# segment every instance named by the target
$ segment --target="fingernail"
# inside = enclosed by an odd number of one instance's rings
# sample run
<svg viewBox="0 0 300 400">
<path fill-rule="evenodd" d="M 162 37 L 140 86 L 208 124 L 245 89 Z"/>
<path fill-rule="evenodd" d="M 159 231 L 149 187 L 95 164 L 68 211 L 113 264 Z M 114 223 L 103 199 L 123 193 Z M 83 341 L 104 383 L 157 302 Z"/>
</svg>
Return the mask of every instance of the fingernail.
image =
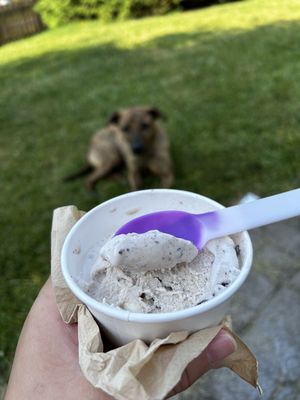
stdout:
<svg viewBox="0 0 300 400">
<path fill-rule="evenodd" d="M 222 330 L 213 340 L 208 346 L 206 351 L 209 364 L 212 365 L 224 359 L 235 351 L 237 347 L 236 341 L 234 339 L 227 331 Z"/>
</svg>

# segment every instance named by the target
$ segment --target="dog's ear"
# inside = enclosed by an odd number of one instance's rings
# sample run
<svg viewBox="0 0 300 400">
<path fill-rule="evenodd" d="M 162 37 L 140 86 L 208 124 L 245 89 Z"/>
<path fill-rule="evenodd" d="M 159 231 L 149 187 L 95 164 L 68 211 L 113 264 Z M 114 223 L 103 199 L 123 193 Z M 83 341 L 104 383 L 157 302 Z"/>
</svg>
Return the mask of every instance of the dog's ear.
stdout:
<svg viewBox="0 0 300 400">
<path fill-rule="evenodd" d="M 162 112 L 156 107 L 150 107 L 147 111 L 151 116 L 154 119 L 161 119 L 166 120 L 166 115 Z"/>
<path fill-rule="evenodd" d="M 117 111 L 112 113 L 108 120 L 108 123 L 113 124 L 118 124 L 120 120 L 120 112 Z"/>
</svg>

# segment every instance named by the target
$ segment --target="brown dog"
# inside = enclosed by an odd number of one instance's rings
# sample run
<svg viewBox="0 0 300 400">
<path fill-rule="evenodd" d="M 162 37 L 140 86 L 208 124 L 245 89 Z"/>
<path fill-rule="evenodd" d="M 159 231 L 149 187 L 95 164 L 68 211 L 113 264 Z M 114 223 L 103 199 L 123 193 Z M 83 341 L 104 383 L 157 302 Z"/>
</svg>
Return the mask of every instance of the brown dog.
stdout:
<svg viewBox="0 0 300 400">
<path fill-rule="evenodd" d="M 148 170 L 160 178 L 160 187 L 170 187 L 173 181 L 172 164 L 169 149 L 169 142 L 166 134 L 162 129 L 157 122 L 158 119 L 163 118 L 163 114 L 156 107 L 135 107 L 133 108 L 123 109 L 112 114 L 106 127 L 98 132 L 92 137 L 90 147 L 87 154 L 87 166 L 77 173 L 65 178 L 66 181 L 77 178 L 90 172 L 85 181 L 87 189 L 93 189 L 98 180 L 109 174 L 112 170 L 124 163 L 128 171 L 128 179 L 132 190 L 137 190 L 141 185 L 141 174 L 143 170 Z"/>
</svg>

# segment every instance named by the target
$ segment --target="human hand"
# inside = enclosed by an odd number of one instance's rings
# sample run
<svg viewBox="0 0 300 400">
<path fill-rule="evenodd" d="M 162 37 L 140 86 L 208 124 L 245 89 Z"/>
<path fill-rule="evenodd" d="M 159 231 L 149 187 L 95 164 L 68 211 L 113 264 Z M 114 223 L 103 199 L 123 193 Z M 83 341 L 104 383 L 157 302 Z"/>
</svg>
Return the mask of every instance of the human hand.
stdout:
<svg viewBox="0 0 300 400">
<path fill-rule="evenodd" d="M 190 362 L 184 371 L 179 382 L 178 383 L 169 394 L 167 398 L 171 397 L 185 390 L 193 384 L 196 380 L 207 372 L 211 369 L 218 368 L 223 360 L 228 356 L 233 353 L 236 349 L 237 345 L 234 339 L 227 330 L 222 329 L 215 338 L 211 341 L 207 347 L 200 355 Z"/>
<path fill-rule="evenodd" d="M 57 307 L 51 281 L 49 278 L 41 290 L 26 319 L 19 339 L 8 385 L 5 400 L 35 400 L 39 399 L 48 400 L 108 400 L 113 398 L 100 390 L 93 387 L 82 374 L 78 360 L 78 349 L 77 324 L 66 325 L 62 319 Z"/>
<path fill-rule="evenodd" d="M 30 311 L 24 324 L 19 340 L 5 398 L 5 400 L 41 400 L 108 400 L 113 398 L 101 390 L 93 387 L 82 374 L 78 359 L 78 347 L 77 324 L 68 325 L 64 323 L 59 313 L 55 300 L 54 293 L 50 279 L 49 279 L 41 290 Z M 235 342 L 228 332 L 222 330 L 202 354 L 191 362 L 184 372 L 180 381 L 168 395 L 170 397 L 184 390 L 207 371 L 217 366 L 220 361 L 235 350 Z"/>
</svg>

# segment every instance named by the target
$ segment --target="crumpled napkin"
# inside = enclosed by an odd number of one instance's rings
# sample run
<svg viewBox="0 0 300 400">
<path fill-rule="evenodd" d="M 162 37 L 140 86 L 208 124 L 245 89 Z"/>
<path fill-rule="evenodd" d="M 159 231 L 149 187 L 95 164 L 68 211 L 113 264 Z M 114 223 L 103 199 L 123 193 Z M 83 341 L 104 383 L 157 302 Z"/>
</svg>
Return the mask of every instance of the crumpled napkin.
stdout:
<svg viewBox="0 0 300 400">
<path fill-rule="evenodd" d="M 222 328 L 229 330 L 237 342 L 237 350 L 223 361 L 222 366 L 228 367 L 246 381 L 261 391 L 257 380 L 258 374 L 256 358 L 242 340 L 230 330 L 230 318 L 226 319 L 217 326 L 201 330 L 191 334 L 186 331 L 170 333 L 165 339 L 157 339 L 148 345 L 141 340 L 135 340 L 123 346 L 104 352 L 103 343 L 99 327 L 86 306 L 72 294 L 65 282 L 61 271 L 60 256 L 65 237 L 71 228 L 85 213 L 74 206 L 66 206 L 54 210 L 51 239 L 51 275 L 57 303 L 62 319 L 68 324 L 78 322 L 79 362 L 83 373 L 92 385 L 105 391 L 118 400 L 154 400 L 163 399 L 172 389 L 180 379 L 183 372 L 187 365 L 202 352 Z"/>
</svg>

